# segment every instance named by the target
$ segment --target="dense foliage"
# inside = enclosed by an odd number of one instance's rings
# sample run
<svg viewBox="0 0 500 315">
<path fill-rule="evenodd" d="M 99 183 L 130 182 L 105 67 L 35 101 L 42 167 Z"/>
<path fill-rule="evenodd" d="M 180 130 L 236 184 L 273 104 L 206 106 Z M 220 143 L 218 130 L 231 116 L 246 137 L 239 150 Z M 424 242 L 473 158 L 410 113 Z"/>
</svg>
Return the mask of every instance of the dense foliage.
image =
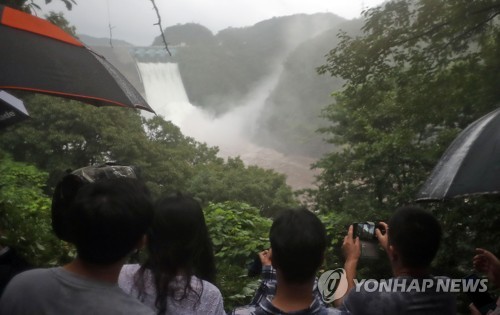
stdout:
<svg viewBox="0 0 500 315">
<path fill-rule="evenodd" d="M 225 308 L 229 310 L 236 306 L 247 304 L 255 292 L 259 278 L 248 278 L 247 273 L 247 267 L 251 264 L 257 253 L 269 247 L 268 235 L 271 224 L 271 220 L 263 217 L 257 208 L 252 207 L 245 203 L 235 202 L 225 202 L 221 203 L 211 203 L 204 210 L 206 220 L 213 243 L 218 272 L 217 281 L 224 297 Z"/>
<path fill-rule="evenodd" d="M 53 235 L 50 222 L 50 199 L 43 192 L 47 174 L 38 170 L 32 166 L 13 161 L 7 154 L 0 152 L 0 228 L 0 244 L 8 244 L 18 249 L 19 253 L 34 265 L 55 265 L 67 258 L 71 251 L 69 246 L 60 241 Z"/>
</svg>

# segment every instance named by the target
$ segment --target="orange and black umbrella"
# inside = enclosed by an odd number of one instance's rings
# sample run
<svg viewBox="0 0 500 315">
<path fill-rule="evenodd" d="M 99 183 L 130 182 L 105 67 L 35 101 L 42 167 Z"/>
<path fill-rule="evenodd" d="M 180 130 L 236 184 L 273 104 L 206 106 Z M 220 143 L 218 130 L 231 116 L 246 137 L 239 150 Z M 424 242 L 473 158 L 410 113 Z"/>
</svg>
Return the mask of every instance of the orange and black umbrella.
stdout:
<svg viewBox="0 0 500 315">
<path fill-rule="evenodd" d="M 86 47 L 78 40 L 50 22 L 12 8 L 0 5 L 0 89 L 9 90 L 21 90 L 47 94 L 73 99 L 98 106 L 113 105 L 142 109 L 155 113 L 141 95 L 121 73 L 101 56 Z"/>
</svg>

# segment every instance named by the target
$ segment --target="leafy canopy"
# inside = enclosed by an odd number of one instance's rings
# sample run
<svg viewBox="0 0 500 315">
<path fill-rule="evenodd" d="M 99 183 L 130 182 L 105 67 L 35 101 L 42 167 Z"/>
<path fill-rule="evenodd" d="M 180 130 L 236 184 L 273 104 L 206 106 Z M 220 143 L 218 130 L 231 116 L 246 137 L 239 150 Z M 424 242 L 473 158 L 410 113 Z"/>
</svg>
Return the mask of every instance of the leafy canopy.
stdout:
<svg viewBox="0 0 500 315">
<path fill-rule="evenodd" d="M 52 232 L 50 220 L 50 199 L 43 192 L 47 174 L 30 165 L 13 161 L 10 156 L 0 151 L 0 230 L 1 244 L 15 247 L 29 261 L 36 266 L 45 265 L 54 265 L 67 258 L 70 253 L 71 248 L 57 239 Z"/>
</svg>

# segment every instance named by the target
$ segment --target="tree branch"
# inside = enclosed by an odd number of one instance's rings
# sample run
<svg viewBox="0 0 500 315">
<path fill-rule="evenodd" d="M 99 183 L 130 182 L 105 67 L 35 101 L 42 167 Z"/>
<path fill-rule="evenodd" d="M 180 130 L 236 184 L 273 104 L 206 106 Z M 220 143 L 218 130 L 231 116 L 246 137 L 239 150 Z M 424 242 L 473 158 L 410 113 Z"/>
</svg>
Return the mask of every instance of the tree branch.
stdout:
<svg viewBox="0 0 500 315">
<path fill-rule="evenodd" d="M 158 25 L 160 29 L 162 39 L 166 50 L 171 57 L 172 55 L 168 47 L 167 41 L 166 41 L 161 23 L 161 17 L 157 6 L 154 0 L 151 0 L 151 1 L 156 12 L 158 18 L 158 22 L 153 25 Z"/>
<path fill-rule="evenodd" d="M 110 47 L 114 48 L 113 47 L 112 38 L 112 32 L 113 26 L 112 28 L 111 24 L 108 24 L 109 32 L 109 39 Z"/>
<path fill-rule="evenodd" d="M 470 36 L 477 31 L 484 25 L 493 20 L 496 16 L 500 15 L 500 11 L 496 11 L 498 12 L 494 12 L 490 17 L 481 21 L 472 27 L 466 30 L 460 34 L 451 38 L 449 42 L 445 45 L 445 48 L 449 46 L 458 40 L 466 38 Z"/>
<path fill-rule="evenodd" d="M 428 30 L 413 35 L 408 38 L 402 39 L 393 43 L 393 46 L 399 46 L 411 41 L 424 37 L 437 32 L 441 28 L 445 27 L 464 19 L 466 16 L 458 16 L 454 19 L 448 20 L 431 26 Z M 468 13 L 471 15 L 475 15 L 490 11 L 494 11 L 492 16 L 489 17 L 474 27 L 467 29 L 458 36 L 452 38 L 455 39 L 471 33 L 473 31 L 479 28 L 479 26 L 483 25 L 490 21 L 500 13 L 500 5 L 493 5 L 479 9 Z"/>
<path fill-rule="evenodd" d="M 109 35 L 109 39 L 110 47 L 114 48 L 113 47 L 112 38 L 112 30 L 113 28 L 111 24 L 110 12 L 109 1 L 107 1 L 107 5 L 108 21 Z"/>
</svg>

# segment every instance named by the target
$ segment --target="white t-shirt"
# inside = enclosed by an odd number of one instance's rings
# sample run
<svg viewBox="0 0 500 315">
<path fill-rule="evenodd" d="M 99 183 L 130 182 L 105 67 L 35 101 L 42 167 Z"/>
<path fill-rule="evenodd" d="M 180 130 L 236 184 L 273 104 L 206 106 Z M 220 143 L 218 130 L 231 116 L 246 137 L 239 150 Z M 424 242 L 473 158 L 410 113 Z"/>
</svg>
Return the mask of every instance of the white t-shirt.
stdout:
<svg viewBox="0 0 500 315">
<path fill-rule="evenodd" d="M 191 286 L 198 294 L 189 291 L 187 298 L 179 301 L 171 297 L 167 298 L 167 314 L 189 315 L 193 314 L 208 315 L 225 315 L 222 296 L 218 288 L 209 282 L 205 281 L 193 276 L 191 279 Z M 125 292 L 137 298 L 140 294 L 134 284 L 134 276 L 141 266 L 137 264 L 124 265 L 120 273 L 118 284 Z M 155 309 L 156 292 L 151 273 L 147 270 L 144 274 L 145 278 L 145 292 L 142 301 L 145 305 Z M 182 277 L 177 277 L 177 282 L 169 285 L 180 288 L 177 297 L 182 297 L 184 285 L 182 282 Z"/>
</svg>

